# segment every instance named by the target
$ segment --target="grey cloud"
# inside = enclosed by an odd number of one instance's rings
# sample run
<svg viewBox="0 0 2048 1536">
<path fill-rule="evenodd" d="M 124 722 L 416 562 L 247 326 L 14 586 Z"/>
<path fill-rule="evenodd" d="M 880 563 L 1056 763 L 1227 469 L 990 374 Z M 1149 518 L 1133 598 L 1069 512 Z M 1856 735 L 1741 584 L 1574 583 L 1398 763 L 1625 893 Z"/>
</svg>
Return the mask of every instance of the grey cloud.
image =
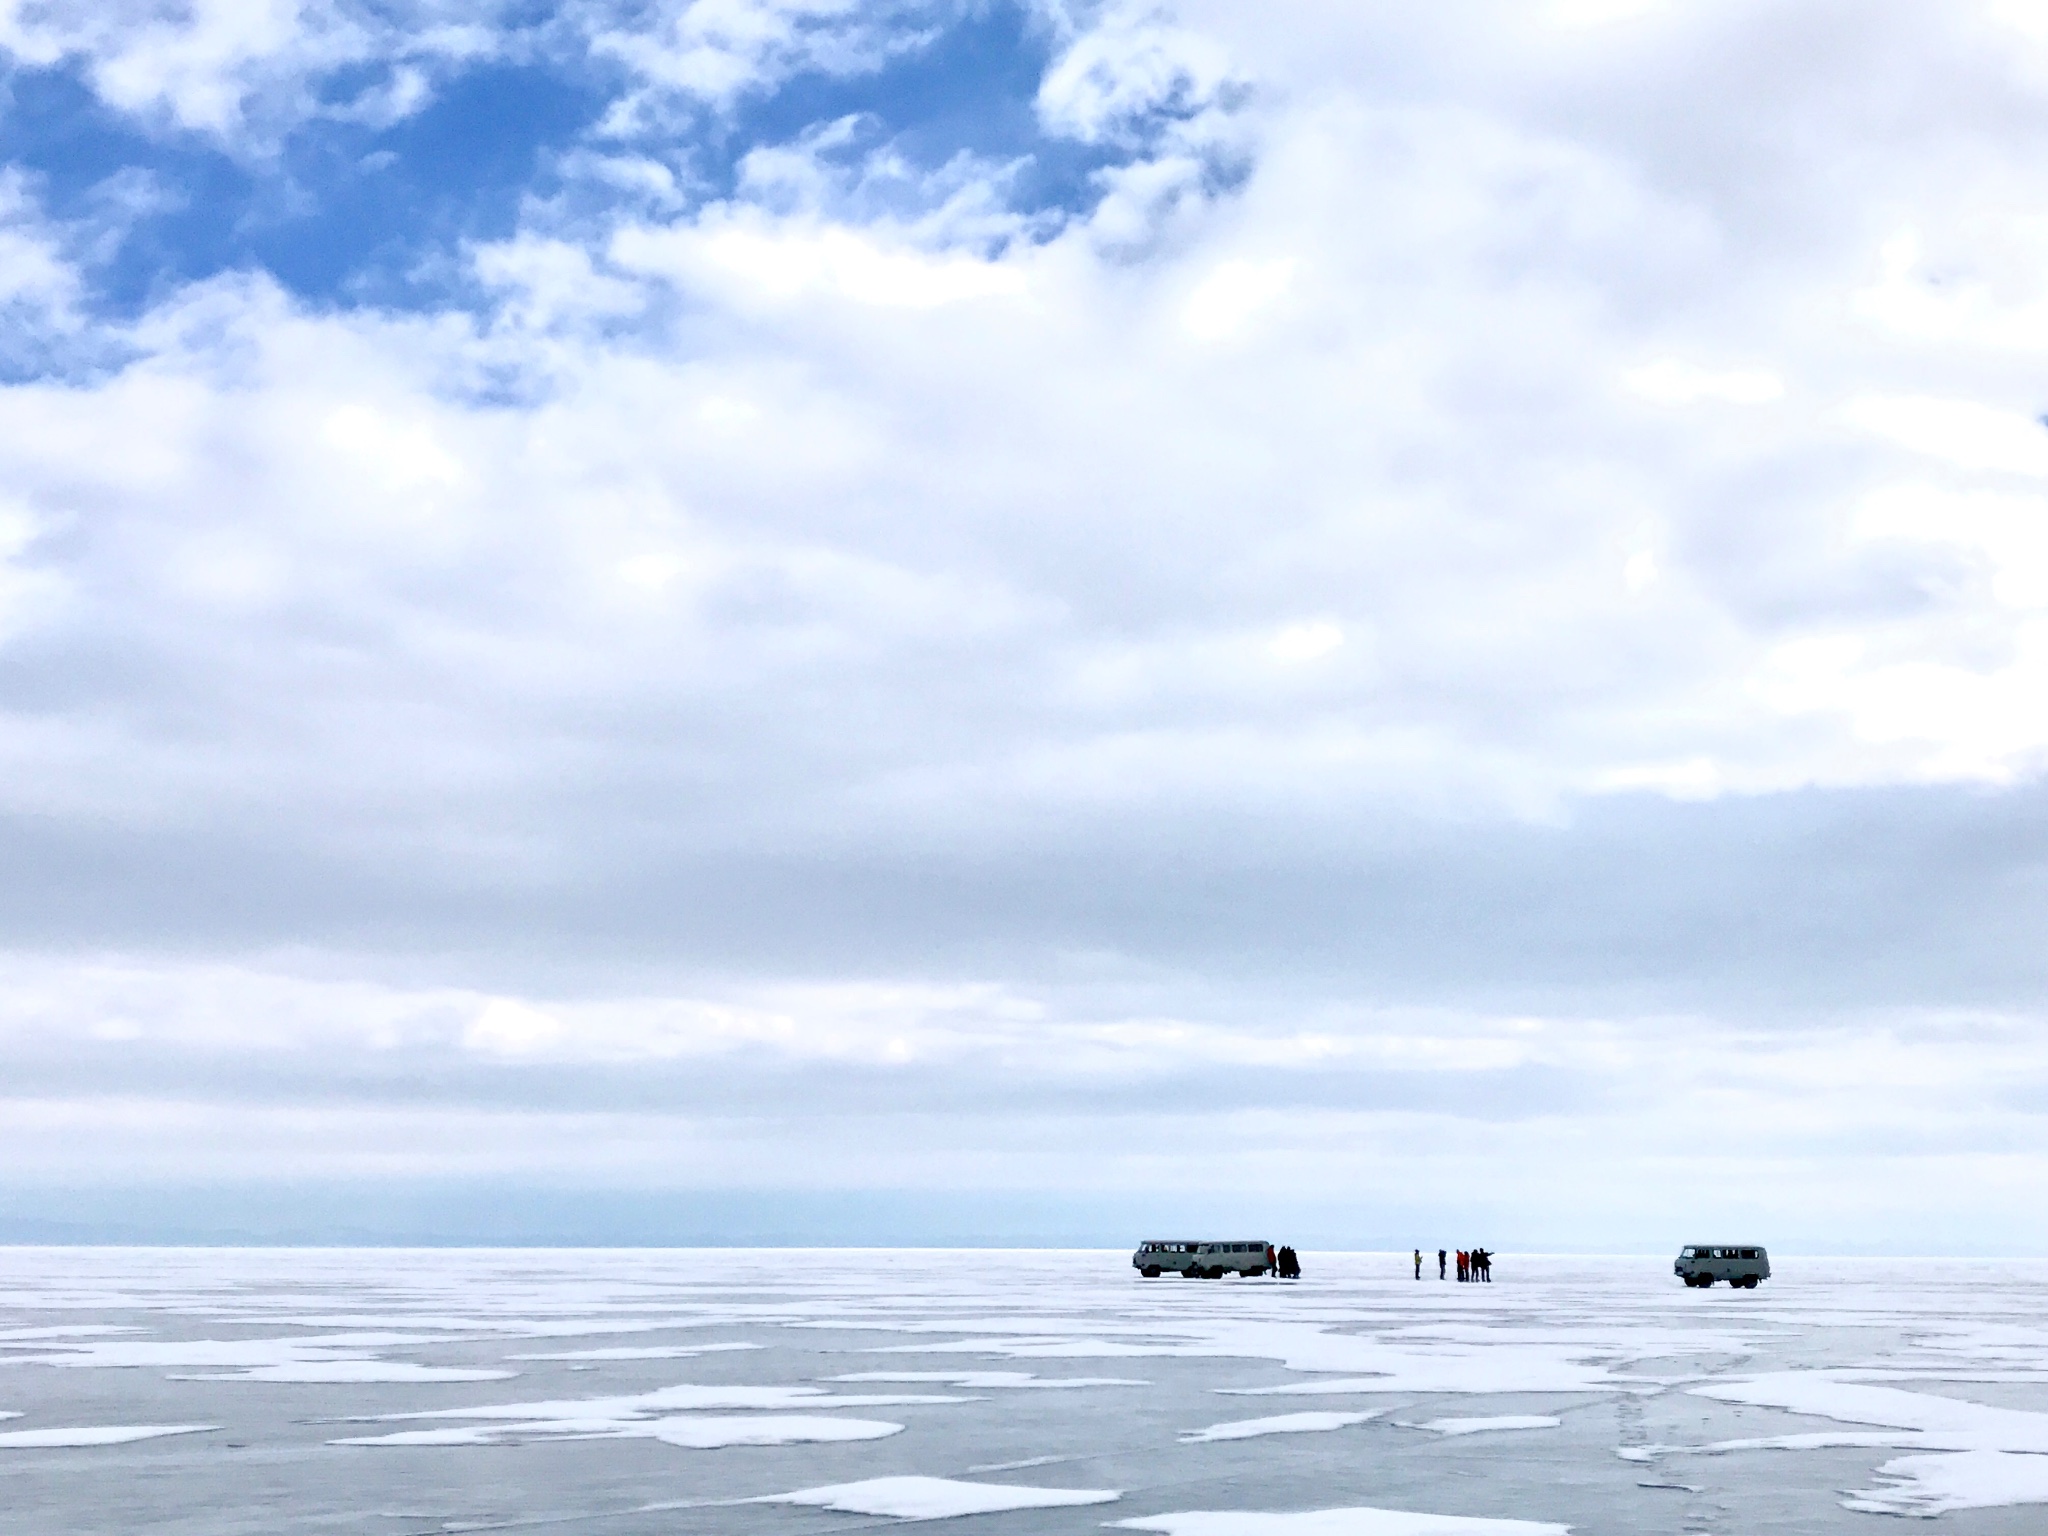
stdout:
<svg viewBox="0 0 2048 1536">
<path fill-rule="evenodd" d="M 379 836 L 359 859 L 307 842 L 289 823 L 208 824 L 184 833 L 13 820 L 0 833 L 12 879 L 0 891 L 0 920 L 12 945 L 39 949 L 250 954 L 292 944 L 431 962 L 476 986 L 614 992 L 704 975 L 1014 977 L 1054 986 L 1101 971 L 1168 1000 L 1198 976 L 1233 1013 L 1260 997 L 1301 1010 L 1321 1003 L 1728 1012 L 1777 1022 L 1885 1005 L 2032 1008 L 2043 1001 L 2048 959 L 2030 939 L 2048 916 L 2048 803 L 2041 792 L 1927 788 L 1791 794 L 1688 804 L 1637 796 L 1584 803 L 1559 824 L 1211 815 L 1000 820 L 907 854 L 892 823 L 842 826 L 828 845 L 763 849 L 653 831 L 634 814 L 612 824 L 536 814 L 547 873 L 469 862 Z"/>
<path fill-rule="evenodd" d="M 5 1051 L 9 1091 L 14 1098 L 167 1097 L 227 1106 L 247 1104 L 306 1109 L 369 1107 L 652 1116 L 713 1122 L 802 1120 L 807 1137 L 861 1136 L 861 1126 L 878 1116 L 955 1120 L 1074 1121 L 1096 1125 L 1107 1141 L 1153 1134 L 1185 1115 L 1262 1111 L 1392 1112 L 1509 1123 L 1534 1117 L 1595 1114 L 1618 1107 L 1613 1077 L 1589 1070 L 1542 1064 L 1444 1071 L 1325 1063 L 1312 1073 L 1296 1067 L 1171 1064 L 1133 1053 L 1095 1065 L 1077 1064 L 1057 1052 L 1005 1053 L 959 1051 L 904 1063 L 791 1061 L 761 1049 L 609 1064 L 575 1060 L 495 1061 L 446 1048 L 229 1050 L 136 1040 L 82 1042 L 68 1038 L 9 1042 Z"/>
</svg>

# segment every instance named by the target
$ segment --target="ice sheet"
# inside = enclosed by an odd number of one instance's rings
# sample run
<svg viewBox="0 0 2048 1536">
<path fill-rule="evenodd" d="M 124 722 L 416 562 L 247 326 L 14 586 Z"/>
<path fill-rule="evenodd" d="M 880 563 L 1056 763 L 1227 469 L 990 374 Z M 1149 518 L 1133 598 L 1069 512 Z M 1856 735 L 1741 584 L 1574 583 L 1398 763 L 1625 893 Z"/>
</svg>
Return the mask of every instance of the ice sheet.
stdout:
<svg viewBox="0 0 2048 1536">
<path fill-rule="evenodd" d="M 172 1425 L 133 1425 L 56 1428 L 0 1432 L 0 1449 L 81 1448 L 122 1444 L 163 1437 L 216 1431 L 219 1426 L 195 1424 Z"/>
<path fill-rule="evenodd" d="M 2048 1266 L 1779 1261 L 1780 1275 L 1758 1293 L 1689 1292 L 1659 1260 L 1518 1260 L 1489 1288 L 1412 1282 L 1400 1256 L 1320 1256 L 1302 1284 L 1142 1282 L 1124 1254 L 193 1251 L 0 1251 L 0 1393 L 16 1405 L 6 1426 L 228 1427 L 185 1445 L 48 1451 L 9 1457 L 9 1502 L 23 1536 L 69 1536 L 103 1527 L 106 1500 L 183 1509 L 190 1536 L 268 1528 L 280 1507 L 308 1526 L 345 1524 L 370 1508 L 421 1509 L 420 1529 L 579 1519 L 690 1500 L 674 1527 L 707 1536 L 760 1536 L 903 1518 L 752 1501 L 919 1474 L 1134 1490 L 1118 1514 L 1191 1511 L 1289 1536 L 1327 1520 L 1353 1531 L 1452 1516 L 1592 1531 L 1787 1530 L 1818 1536 L 1870 1530 L 1873 1513 L 1931 1513 L 2043 1498 L 2033 1477 L 2048 1458 Z M 990 1519 L 1071 1536 L 1111 1511 L 1044 1509 Z M 519 1368 L 546 1385 L 434 1381 L 431 1376 Z M 1554 1417 L 1542 1433 L 1480 1431 Z"/>
<path fill-rule="evenodd" d="M 1116 1501 L 1121 1495 L 1117 1490 L 1065 1489 L 979 1483 L 924 1476 L 891 1476 L 767 1496 L 755 1502 L 805 1505 L 851 1514 L 894 1517 L 905 1520 L 933 1520 L 1013 1510 L 1101 1504 Z"/>
<path fill-rule="evenodd" d="M 1169 1536 L 1568 1536 L 1570 1526 L 1510 1519 L 1472 1518 L 1369 1507 L 1353 1507 L 1282 1513 L 1243 1511 L 1191 1511 L 1113 1522 L 1117 1527 L 1165 1533 Z"/>
<path fill-rule="evenodd" d="M 1183 1435 L 1180 1442 L 1187 1444 L 1254 1438 L 1267 1435 L 1317 1432 L 1334 1430 L 1376 1419 L 1384 1409 L 1357 1413 L 1311 1412 L 1221 1423 Z"/>
</svg>

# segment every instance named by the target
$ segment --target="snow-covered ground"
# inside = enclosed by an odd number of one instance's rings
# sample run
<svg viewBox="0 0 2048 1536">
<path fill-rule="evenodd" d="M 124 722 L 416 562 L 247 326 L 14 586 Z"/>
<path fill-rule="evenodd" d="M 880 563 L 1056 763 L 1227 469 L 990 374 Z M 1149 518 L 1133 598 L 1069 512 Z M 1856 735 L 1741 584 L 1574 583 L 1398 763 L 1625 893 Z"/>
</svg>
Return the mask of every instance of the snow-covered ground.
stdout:
<svg viewBox="0 0 2048 1536">
<path fill-rule="evenodd" d="M 2048 1263 L 1806 1260 L 1773 1254 L 1777 1276 L 1757 1292 L 1688 1291 L 1667 1259 L 1499 1258 L 1492 1286 L 1412 1280 L 1405 1256 L 1307 1254 L 1302 1282 L 1141 1280 L 1121 1252 L 734 1251 L 725 1253 L 94 1250 L 0 1249 L 0 1498 L 10 1534 L 337 1528 L 397 1536 L 531 1526 L 593 1536 L 692 1532 L 806 1536 L 938 1520 L 992 1533 L 1154 1531 L 1176 1536 L 1423 1536 L 1871 1530 L 1874 1515 L 1921 1515 L 1967 1533 L 2048 1531 Z"/>
</svg>

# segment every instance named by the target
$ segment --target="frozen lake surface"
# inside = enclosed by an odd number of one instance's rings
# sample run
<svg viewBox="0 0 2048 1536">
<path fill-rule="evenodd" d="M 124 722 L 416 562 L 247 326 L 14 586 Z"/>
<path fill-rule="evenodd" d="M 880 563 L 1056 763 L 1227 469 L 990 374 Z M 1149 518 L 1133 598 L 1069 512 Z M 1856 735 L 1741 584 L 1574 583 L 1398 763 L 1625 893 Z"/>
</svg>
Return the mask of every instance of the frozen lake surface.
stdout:
<svg viewBox="0 0 2048 1536">
<path fill-rule="evenodd" d="M 1923 1516 L 1956 1533 L 2048 1531 L 2048 1264 L 1773 1259 L 1778 1276 L 1756 1292 L 1686 1290 L 1663 1259 L 1500 1258 L 1492 1286 L 1412 1280 L 1405 1255 L 1306 1255 L 1303 1281 L 1138 1279 L 1123 1252 L 0 1250 L 0 1507 L 13 1534 L 316 1531 L 402 1536 L 508 1529 L 595 1536 L 681 1532 L 811 1536 L 929 1522 L 990 1535 L 1126 1529 L 1184 1536 L 1541 1536 L 1546 1533 L 1874 1531 L 1890 1516 Z"/>
</svg>

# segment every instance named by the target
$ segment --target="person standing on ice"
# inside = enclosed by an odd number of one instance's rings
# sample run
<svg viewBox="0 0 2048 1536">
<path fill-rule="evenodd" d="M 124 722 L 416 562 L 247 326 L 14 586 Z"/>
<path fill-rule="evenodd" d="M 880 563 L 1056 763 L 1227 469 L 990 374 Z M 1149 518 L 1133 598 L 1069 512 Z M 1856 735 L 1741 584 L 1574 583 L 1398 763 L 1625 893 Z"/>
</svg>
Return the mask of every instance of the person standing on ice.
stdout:
<svg viewBox="0 0 2048 1536">
<path fill-rule="evenodd" d="M 1437 1255 L 1439 1266 L 1439 1281 L 1446 1279 L 1447 1251 L 1439 1249 Z"/>
<path fill-rule="evenodd" d="M 1413 1254 L 1414 1266 L 1414 1278 L 1419 1281 L 1421 1273 L 1422 1259 L 1422 1255 L 1420 1250 L 1416 1249 Z"/>
</svg>

